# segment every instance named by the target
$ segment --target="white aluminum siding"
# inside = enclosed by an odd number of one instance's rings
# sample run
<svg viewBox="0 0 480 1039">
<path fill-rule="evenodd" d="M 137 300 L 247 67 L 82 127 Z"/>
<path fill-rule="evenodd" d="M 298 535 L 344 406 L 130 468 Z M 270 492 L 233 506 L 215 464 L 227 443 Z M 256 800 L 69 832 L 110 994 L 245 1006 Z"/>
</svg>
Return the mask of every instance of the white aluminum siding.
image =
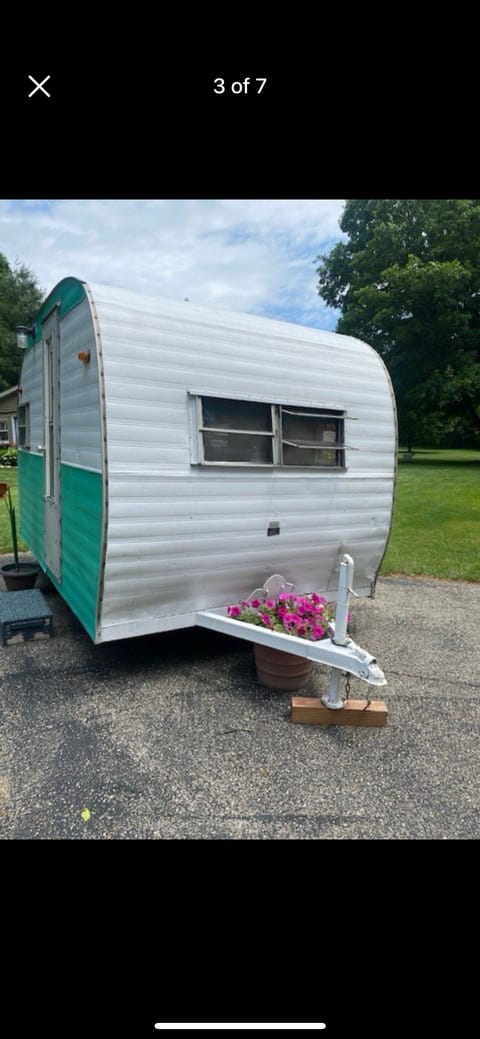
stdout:
<svg viewBox="0 0 480 1039">
<path fill-rule="evenodd" d="M 274 572 L 280 572 L 300 590 L 335 591 L 339 558 L 347 551 L 355 559 L 355 590 L 367 595 L 383 554 L 390 529 L 395 469 L 396 425 L 390 384 L 381 360 L 371 348 L 352 338 L 220 309 L 142 297 L 105 286 L 91 286 L 99 321 L 104 366 L 109 477 L 109 517 L 100 638 L 107 639 L 174 627 L 181 626 L 199 610 L 218 607 L 248 594 Z M 188 390 L 212 395 L 344 409 L 350 415 L 345 424 L 347 472 L 294 469 L 192 467 L 188 415 Z M 270 521 L 280 522 L 280 536 L 266 537 Z"/>
<path fill-rule="evenodd" d="M 61 411 L 62 419 L 61 442 L 61 461 L 65 463 L 102 472 L 102 437 L 100 411 L 100 390 L 94 329 L 88 300 L 84 299 L 60 321 L 61 351 Z M 77 358 L 80 351 L 90 351 L 90 361 L 85 364 Z"/>
<path fill-rule="evenodd" d="M 21 378 L 22 392 L 19 397 L 19 403 L 29 404 L 30 428 L 30 445 L 31 453 L 39 453 L 39 448 L 43 445 L 45 436 L 44 423 L 43 371 L 43 370 L 43 344 L 38 344 L 24 353 Z"/>
<path fill-rule="evenodd" d="M 100 411 L 100 394 L 94 331 L 88 301 L 84 300 L 72 309 L 60 322 L 60 397 L 61 419 L 61 462 L 102 472 L 102 437 Z M 22 373 L 23 395 L 19 398 L 30 404 L 30 437 L 31 453 L 36 454 L 45 440 L 43 383 L 44 373 L 43 341 L 39 341 L 24 354 Z M 77 357 L 80 350 L 90 350 L 90 362 L 84 365 Z"/>
</svg>

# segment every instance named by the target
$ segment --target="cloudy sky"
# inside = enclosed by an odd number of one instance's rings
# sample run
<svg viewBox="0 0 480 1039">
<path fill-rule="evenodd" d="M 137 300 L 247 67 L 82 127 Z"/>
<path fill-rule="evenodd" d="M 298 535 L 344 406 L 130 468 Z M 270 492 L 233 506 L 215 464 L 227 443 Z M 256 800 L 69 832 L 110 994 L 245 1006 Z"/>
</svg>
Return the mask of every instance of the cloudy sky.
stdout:
<svg viewBox="0 0 480 1039">
<path fill-rule="evenodd" d="M 0 250 L 12 266 L 16 261 L 29 265 L 47 294 L 61 278 L 70 274 L 88 281 L 98 281 L 171 298 L 218 305 L 326 329 L 335 328 L 337 314 L 325 306 L 316 291 L 316 255 L 327 251 L 342 237 L 338 223 L 343 205 L 343 200 L 0 200 Z"/>
</svg>

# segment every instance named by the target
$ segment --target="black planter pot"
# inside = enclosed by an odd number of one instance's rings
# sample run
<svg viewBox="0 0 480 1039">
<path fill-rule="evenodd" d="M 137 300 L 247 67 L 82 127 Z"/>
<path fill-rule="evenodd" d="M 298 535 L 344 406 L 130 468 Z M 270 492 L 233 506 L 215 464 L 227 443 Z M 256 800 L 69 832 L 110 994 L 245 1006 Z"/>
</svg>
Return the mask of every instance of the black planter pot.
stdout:
<svg viewBox="0 0 480 1039">
<path fill-rule="evenodd" d="M 10 564 L 6 564 L 0 567 L 0 572 L 4 580 L 7 591 L 16 591 L 30 589 L 34 587 L 36 580 L 41 568 L 37 563 L 24 562 L 19 564 L 18 570 L 15 563 Z"/>
</svg>

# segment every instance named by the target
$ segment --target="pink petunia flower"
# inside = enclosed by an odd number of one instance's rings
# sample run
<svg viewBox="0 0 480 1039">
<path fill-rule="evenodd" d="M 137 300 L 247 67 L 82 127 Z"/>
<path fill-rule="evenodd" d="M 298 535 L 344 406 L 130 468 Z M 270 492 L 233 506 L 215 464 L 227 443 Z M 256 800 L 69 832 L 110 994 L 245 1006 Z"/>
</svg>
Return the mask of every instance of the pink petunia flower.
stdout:
<svg viewBox="0 0 480 1039">
<path fill-rule="evenodd" d="M 325 637 L 329 621 L 334 615 L 334 605 L 316 593 L 301 595 L 294 595 L 290 592 L 282 592 L 276 597 L 270 597 L 264 600 L 257 598 L 242 601 L 227 607 L 227 616 L 251 623 L 258 623 L 268 629 L 283 630 L 285 634 L 315 641 Z"/>
<path fill-rule="evenodd" d="M 297 625 L 301 622 L 301 618 L 295 613 L 286 613 L 283 619 L 284 624 L 290 624 Z"/>
</svg>

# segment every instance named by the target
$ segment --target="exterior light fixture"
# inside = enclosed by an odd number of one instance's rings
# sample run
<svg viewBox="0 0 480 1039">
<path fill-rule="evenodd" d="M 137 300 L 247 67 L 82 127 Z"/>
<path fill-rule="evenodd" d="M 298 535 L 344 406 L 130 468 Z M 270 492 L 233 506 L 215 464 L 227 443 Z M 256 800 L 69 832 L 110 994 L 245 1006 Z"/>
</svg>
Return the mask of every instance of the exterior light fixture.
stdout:
<svg viewBox="0 0 480 1039">
<path fill-rule="evenodd" d="M 30 336 L 34 336 L 35 332 L 35 325 L 30 326 L 18 325 L 16 328 L 16 338 L 17 348 L 23 350 L 27 349 L 29 345 L 28 338 Z"/>
<path fill-rule="evenodd" d="M 79 360 L 85 364 L 87 364 L 90 360 L 90 351 L 88 350 L 84 350 L 79 352 L 77 356 Z"/>
</svg>

